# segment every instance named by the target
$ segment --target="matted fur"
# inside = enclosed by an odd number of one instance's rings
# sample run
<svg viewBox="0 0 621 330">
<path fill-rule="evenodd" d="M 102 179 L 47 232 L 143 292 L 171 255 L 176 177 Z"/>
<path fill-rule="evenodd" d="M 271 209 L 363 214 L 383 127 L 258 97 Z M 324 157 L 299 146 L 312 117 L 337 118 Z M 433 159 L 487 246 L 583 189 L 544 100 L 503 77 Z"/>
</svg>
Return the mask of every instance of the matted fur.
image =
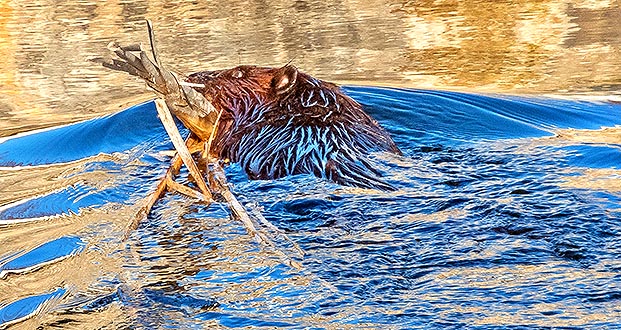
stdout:
<svg viewBox="0 0 621 330">
<path fill-rule="evenodd" d="M 373 119 L 363 111 L 361 105 L 343 93 L 337 85 L 319 80 L 299 71 L 294 66 L 288 65 L 281 68 L 267 68 L 251 66 L 242 66 L 227 70 L 198 72 L 189 76 L 186 81 L 206 86 L 197 88 L 222 114 L 210 153 L 239 163 L 251 179 L 273 179 L 295 174 L 311 174 L 346 185 L 389 190 L 395 189 L 380 179 L 380 174 L 368 160 L 369 152 L 383 151 L 401 154 L 399 150 L 386 131 Z"/>
</svg>

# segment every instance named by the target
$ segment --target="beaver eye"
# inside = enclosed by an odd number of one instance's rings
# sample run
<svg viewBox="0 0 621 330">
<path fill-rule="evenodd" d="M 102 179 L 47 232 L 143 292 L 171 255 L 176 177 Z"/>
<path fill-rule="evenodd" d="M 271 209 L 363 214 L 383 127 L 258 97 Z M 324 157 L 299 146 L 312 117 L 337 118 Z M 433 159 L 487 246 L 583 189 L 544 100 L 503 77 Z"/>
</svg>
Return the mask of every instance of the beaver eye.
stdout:
<svg viewBox="0 0 621 330">
<path fill-rule="evenodd" d="M 233 72 L 232 75 L 233 78 L 241 78 L 243 76 L 243 72 L 239 70 L 237 70 Z"/>
</svg>

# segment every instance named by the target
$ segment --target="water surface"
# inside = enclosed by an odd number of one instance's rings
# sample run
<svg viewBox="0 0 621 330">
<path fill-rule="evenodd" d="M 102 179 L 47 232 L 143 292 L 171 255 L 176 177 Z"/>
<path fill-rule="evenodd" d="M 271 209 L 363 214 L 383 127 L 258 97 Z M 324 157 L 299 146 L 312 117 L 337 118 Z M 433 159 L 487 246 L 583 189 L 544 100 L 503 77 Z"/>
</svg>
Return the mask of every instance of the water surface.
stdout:
<svg viewBox="0 0 621 330">
<path fill-rule="evenodd" d="M 492 92 L 608 95 L 619 91 L 621 66 L 621 7 L 617 0 L 581 0 L 549 1 L 529 0 L 411 1 L 389 0 L 324 2 L 311 0 L 281 1 L 233 0 L 224 4 L 219 1 L 85 1 L 59 2 L 47 1 L 1 1 L 0 7 L 0 135 L 5 136 L 42 127 L 47 127 L 111 113 L 151 97 L 142 82 L 95 65 L 87 59 L 107 54 L 106 45 L 115 40 L 126 43 L 147 42 L 144 19 L 153 20 L 163 62 L 182 73 L 226 68 L 242 64 L 277 66 L 292 62 L 304 71 L 323 79 L 344 83 Z"/>
<path fill-rule="evenodd" d="M 3 195 L 2 219 L 2 291 L 10 304 L 0 310 L 4 321 L 29 312 L 40 315 L 26 324 L 95 326 L 94 321 L 112 327 L 212 327 L 373 328 L 470 327 L 490 329 L 503 325 L 536 326 L 615 327 L 621 320 L 619 304 L 621 235 L 620 140 L 621 108 L 618 104 L 538 98 L 475 95 L 464 93 L 352 86 L 345 89 L 391 132 L 405 156 L 375 155 L 377 166 L 399 190 L 391 193 L 343 187 L 304 175 L 269 181 L 250 181 L 235 164 L 226 169 L 235 194 L 250 210 L 259 211 L 306 251 L 301 270 L 290 267 L 274 249 L 255 242 L 221 205 L 206 206 L 185 197 L 168 194 L 126 242 L 122 240 L 123 232 L 168 165 L 164 152 L 170 148 L 151 101 L 106 117 L 4 140 L 0 145 L 3 181 L 11 196 Z M 20 305 L 22 314 L 12 312 Z"/>
<path fill-rule="evenodd" d="M 314 1 L 164 3 L 148 1 L 53 3 L 0 2 L 0 215 L 0 327 L 27 328 L 305 328 L 396 329 L 617 328 L 621 321 L 621 106 L 619 102 L 620 44 L 618 1 L 342 1 L 328 5 Z M 156 205 L 151 215 L 123 241 L 126 228 L 168 167 L 170 145 L 142 82 L 94 65 L 86 59 L 104 54 L 108 41 L 145 41 L 143 18 L 153 19 L 163 60 L 182 73 L 244 64 L 279 65 L 289 62 L 321 78 L 348 84 L 345 90 L 390 132 L 405 155 L 374 154 L 375 165 L 398 190 L 392 193 L 343 187 L 304 175 L 269 181 L 249 181 L 235 163 L 225 169 L 234 193 L 251 212 L 260 212 L 307 252 L 301 259 L 283 243 L 278 250 L 255 242 L 221 204 L 208 205 L 170 193 Z M 278 251 L 292 255 L 303 267 L 292 268 Z"/>
</svg>

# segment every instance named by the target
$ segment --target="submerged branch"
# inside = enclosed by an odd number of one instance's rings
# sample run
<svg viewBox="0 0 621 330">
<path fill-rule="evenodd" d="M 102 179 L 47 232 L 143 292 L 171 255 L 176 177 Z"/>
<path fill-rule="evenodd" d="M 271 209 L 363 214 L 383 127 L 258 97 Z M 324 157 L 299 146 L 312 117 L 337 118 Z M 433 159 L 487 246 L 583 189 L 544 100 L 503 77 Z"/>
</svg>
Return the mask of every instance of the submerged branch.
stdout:
<svg viewBox="0 0 621 330">
<path fill-rule="evenodd" d="M 146 200 L 146 204 L 139 210 L 127 227 L 123 239 L 126 240 L 129 236 L 139 225 L 143 219 L 147 218 L 156 202 L 161 198 L 169 187 L 168 183 L 174 181 L 174 179 L 179 172 L 183 163 L 182 159 L 178 153 L 175 153 L 171 161 L 171 164 L 163 178 L 159 182 L 154 192 L 150 194 Z M 185 141 L 185 146 L 192 151 L 198 151 L 198 147 L 201 145 L 199 140 L 195 135 L 191 134 Z"/>
<path fill-rule="evenodd" d="M 143 79 L 159 96 L 155 101 L 158 115 L 175 148 L 176 152 L 165 175 L 158 184 L 154 192 L 146 199 L 146 203 L 128 225 L 124 236 L 125 240 L 139 225 L 142 219 L 146 218 L 155 204 L 164 194 L 167 189 L 195 198 L 208 203 L 213 202 L 213 194 L 218 194 L 225 200 L 234 218 L 238 219 L 252 236 L 260 242 L 273 248 L 284 260 L 289 265 L 299 269 L 302 265 L 283 252 L 265 232 L 257 228 L 247 211 L 230 190 L 224 171 L 216 160 L 205 170 L 210 179 L 208 185 L 192 156 L 192 152 L 201 151 L 202 156 L 211 161 L 210 150 L 221 115 L 203 95 L 193 88 L 194 84 L 186 83 L 173 73 L 163 68 L 157 53 L 152 25 L 147 21 L 152 61 L 140 45 L 132 45 L 124 47 L 115 42 L 109 44 L 109 49 L 115 53 L 119 59 L 108 60 L 96 59 L 103 65 L 114 70 L 123 71 Z M 255 212 L 254 217 L 259 220 L 257 223 L 280 236 L 290 243 L 300 256 L 304 255 L 303 250 L 282 231 L 270 223 L 259 212 Z M 187 126 L 186 120 L 200 118 L 202 127 L 188 127 L 193 131 L 184 143 L 173 118 L 173 113 Z M 187 167 L 199 190 L 175 182 L 175 178 L 183 163 Z M 138 52 L 138 56 L 131 53 Z"/>
<path fill-rule="evenodd" d="M 184 164 L 189 170 L 201 192 L 208 200 L 212 200 L 212 195 L 207 186 L 198 168 L 184 142 L 176 126 L 171 113 L 167 106 L 166 102 L 159 98 L 155 100 L 156 108 L 160 118 L 178 154 L 182 159 Z"/>
<path fill-rule="evenodd" d="M 214 162 L 211 173 L 213 175 L 214 181 L 221 195 L 225 199 L 235 218 L 241 221 L 249 232 L 260 242 L 272 247 L 286 262 L 290 266 L 298 269 L 302 268 L 301 264 L 294 260 L 280 249 L 264 232 L 257 230 L 254 224 L 244 206 L 239 202 L 235 196 L 230 190 L 225 175 L 224 171 L 221 166 Z M 287 240 L 292 243 L 302 257 L 305 253 L 300 249 L 298 245 L 294 243 L 281 231 L 277 229 L 285 238 Z M 269 223 L 265 218 L 261 216 L 262 220 L 261 221 L 265 226 L 266 222 L 272 228 L 276 228 L 273 224 Z"/>
</svg>

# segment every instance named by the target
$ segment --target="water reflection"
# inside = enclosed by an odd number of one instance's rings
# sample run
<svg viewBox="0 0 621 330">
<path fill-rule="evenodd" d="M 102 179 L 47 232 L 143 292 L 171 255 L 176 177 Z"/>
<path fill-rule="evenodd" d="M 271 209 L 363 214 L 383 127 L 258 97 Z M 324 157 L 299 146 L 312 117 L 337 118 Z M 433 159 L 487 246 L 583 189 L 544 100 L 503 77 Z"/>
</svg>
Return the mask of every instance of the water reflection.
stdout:
<svg viewBox="0 0 621 330">
<path fill-rule="evenodd" d="M 524 1 L 343 1 L 328 4 L 316 1 L 286 1 L 266 2 L 246 1 L 219 2 L 89 1 L 58 3 L 45 1 L 0 3 L 0 55 L 3 59 L 0 80 L 0 135 L 6 136 L 16 132 L 70 122 L 112 111 L 148 96 L 142 83 L 101 68 L 86 60 L 106 53 L 105 46 L 112 40 L 128 41 L 145 40 L 144 17 L 154 21 L 163 58 L 171 66 L 182 72 L 191 72 L 207 68 L 223 68 L 245 63 L 275 66 L 291 61 L 306 71 L 328 80 L 377 85 L 401 85 L 415 87 L 524 92 L 588 92 L 617 91 L 619 87 L 621 33 L 618 28 L 619 2 L 578 0 L 559 2 Z"/>
<path fill-rule="evenodd" d="M 285 266 L 273 250 L 256 244 L 223 209 L 170 195 L 157 205 L 151 218 L 123 242 L 125 228 L 163 171 L 168 158 L 160 154 L 170 147 L 149 102 L 111 116 L 0 142 L 0 272 L 0 322 L 31 316 L 40 305 L 46 308 L 17 327 L 151 328 L 163 324 L 172 328 L 265 326 L 338 328 L 453 327 L 607 327 L 619 324 L 621 201 L 619 194 L 619 104 L 402 89 L 350 87 L 346 92 L 363 103 L 369 112 L 391 131 L 406 157 L 377 155 L 377 165 L 400 190 L 390 195 L 339 187 L 312 177 L 298 177 L 269 181 L 250 181 L 233 165 L 226 169 L 242 202 L 262 208 L 263 214 L 309 252 L 300 271 Z M 130 42 L 145 39 L 144 17 L 154 20 L 163 60 L 182 72 L 244 64 L 277 65 L 292 61 L 304 70 L 329 80 L 364 84 L 465 89 L 472 91 L 605 94 L 618 93 L 621 62 L 618 1 L 351 1 L 326 3 L 315 1 L 240 1 L 218 2 L 156 1 L 0 2 L 0 136 L 107 114 L 151 97 L 141 82 L 94 65 L 86 59 L 106 53 L 105 46 L 111 40 Z"/>
<path fill-rule="evenodd" d="M 368 328 L 442 326 L 494 328 L 506 324 L 537 327 L 610 325 L 618 323 L 619 255 L 619 190 L 613 184 L 618 179 L 619 153 L 616 137 L 621 120 L 619 104 L 552 99 L 368 87 L 347 87 L 347 93 L 358 100 L 393 133 L 405 156 L 376 155 L 376 164 L 400 190 L 389 194 L 340 186 L 306 175 L 266 181 L 249 181 L 236 164 L 226 168 L 240 202 L 260 209 L 268 220 L 288 233 L 307 253 L 300 270 L 288 267 L 272 248 L 258 244 L 217 203 L 207 206 L 177 195 L 167 195 L 128 240 L 122 240 L 125 229 L 166 167 L 168 159 L 161 154 L 170 147 L 156 121 L 152 101 L 114 115 L 0 141 L 0 197 L 0 271 L 7 275 L 0 282 L 0 318 L 39 315 L 18 325 L 53 327 L 69 323 L 85 327 L 156 327 L 163 324 L 172 328 L 265 326 L 270 327 Z M 63 299 L 53 299 L 56 291 L 63 293 Z M 123 132 L 120 138 L 105 132 Z M 591 315 L 609 315 L 596 320 Z M 47 308 L 36 313 L 39 304 Z"/>
</svg>

